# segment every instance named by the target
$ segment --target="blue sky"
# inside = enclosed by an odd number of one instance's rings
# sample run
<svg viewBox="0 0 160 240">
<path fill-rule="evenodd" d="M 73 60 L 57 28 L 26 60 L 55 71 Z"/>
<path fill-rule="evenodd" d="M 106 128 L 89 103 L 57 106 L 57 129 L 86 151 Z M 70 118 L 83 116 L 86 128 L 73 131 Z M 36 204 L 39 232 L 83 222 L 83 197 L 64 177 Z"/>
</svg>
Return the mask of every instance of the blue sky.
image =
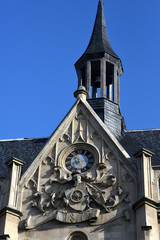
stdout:
<svg viewBox="0 0 160 240">
<path fill-rule="evenodd" d="M 74 68 L 74 64 L 85 50 L 89 42 L 92 31 L 97 9 L 98 0 L 62 0 L 58 1 L 52 0 L 0 0 L 0 84 L 1 82 L 0 93 L 1 119 L 0 123 L 0 139 L 5 139 L 37 137 L 42 137 L 49 136 L 54 130 L 75 102 L 73 94 L 77 87 L 77 76 Z M 160 128 L 160 110 L 159 106 L 160 102 L 160 76 L 159 72 L 160 66 L 159 60 L 160 52 L 160 13 L 159 15 L 160 4 L 160 0 L 136 0 L 132 1 L 124 0 L 104 0 L 104 8 L 108 33 L 111 45 L 114 50 L 120 57 L 122 61 L 124 69 L 124 73 L 121 79 L 121 111 L 125 118 L 126 124 L 128 129 Z"/>
</svg>

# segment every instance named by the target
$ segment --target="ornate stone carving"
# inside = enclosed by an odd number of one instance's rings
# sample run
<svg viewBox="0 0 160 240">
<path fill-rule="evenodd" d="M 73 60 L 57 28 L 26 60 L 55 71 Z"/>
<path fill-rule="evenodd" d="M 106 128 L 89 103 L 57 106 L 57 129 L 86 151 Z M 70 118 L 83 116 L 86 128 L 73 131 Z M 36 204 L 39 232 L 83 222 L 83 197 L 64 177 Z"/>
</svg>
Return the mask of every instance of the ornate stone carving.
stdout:
<svg viewBox="0 0 160 240">
<path fill-rule="evenodd" d="M 77 203 L 83 202 L 81 201 L 84 199 L 84 195 L 82 191 L 83 190 L 77 189 L 76 189 L 72 191 L 71 196 L 71 201 Z"/>
<path fill-rule="evenodd" d="M 27 229 L 28 229 L 29 225 L 30 227 L 30 223 L 32 216 L 30 215 L 29 214 L 27 218 L 24 222 L 24 228 Z"/>
<path fill-rule="evenodd" d="M 77 129 L 78 136 L 75 141 L 76 142 L 85 142 L 83 135 L 83 129 L 81 121 L 79 121 L 78 126 L 78 131 Z"/>
<path fill-rule="evenodd" d="M 97 225 L 105 223 L 124 216 L 126 220 L 130 218 L 128 212 L 123 210 L 128 209 L 129 198 L 127 185 L 129 178 L 123 165 L 123 156 L 120 155 L 118 160 L 118 149 L 109 138 L 105 138 L 103 133 L 91 119 L 85 117 L 82 111 L 78 108 L 79 114 L 75 117 L 75 111 L 68 125 L 67 124 L 54 135 L 55 139 L 52 139 L 44 149 L 36 161 L 37 173 L 33 164 L 32 169 L 24 180 L 31 178 L 25 186 L 30 189 L 24 189 L 24 197 L 25 201 L 23 210 L 25 221 L 24 228 L 29 229 L 35 228 L 40 225 L 52 220 L 67 223 L 76 223 L 87 222 L 91 225 Z M 89 158 L 85 151 L 90 152 L 94 158 Z M 76 156 L 75 159 L 71 156 L 74 152 Z M 85 169 L 84 168 L 89 164 L 89 168 Z M 84 150 L 84 152 L 78 152 L 78 150 Z M 71 161 L 66 159 L 71 157 Z M 69 164 L 72 168 L 68 167 Z"/>
<path fill-rule="evenodd" d="M 84 136 L 84 132 L 87 130 L 82 126 L 84 126 L 84 122 L 86 122 L 86 117 L 84 115 L 81 110 L 80 110 L 76 117 L 75 118 L 78 124 L 78 127 L 76 132 L 75 133 L 77 136 L 74 141 L 75 142 L 85 142 Z"/>
<path fill-rule="evenodd" d="M 29 181 L 27 183 L 26 181 L 25 188 L 28 189 L 30 184 L 32 184 L 32 187 L 31 188 L 37 189 L 37 184 L 35 180 L 33 179 L 29 179 Z"/>
<path fill-rule="evenodd" d="M 48 156 L 41 162 L 45 165 L 49 164 L 47 163 L 50 162 L 54 167 L 55 163 L 55 159 L 54 159 L 50 156 Z"/>
<path fill-rule="evenodd" d="M 100 137 L 97 132 L 93 131 L 95 132 L 93 132 L 87 137 L 90 138 L 91 140 L 95 139 L 100 138 Z"/>
<path fill-rule="evenodd" d="M 32 204 L 32 207 L 34 207 L 38 209 L 41 213 L 45 215 L 45 208 L 49 207 L 50 206 L 50 202 L 47 202 L 45 198 L 44 197 L 43 193 L 41 192 L 37 192 L 34 194 L 35 200 Z"/>
<path fill-rule="evenodd" d="M 91 225 L 95 225 L 99 224 L 99 218 L 102 219 L 103 223 L 111 220 L 116 215 L 114 209 L 123 201 L 128 204 L 128 193 L 123 192 L 113 187 L 116 183 L 116 177 L 108 173 L 105 163 L 98 165 L 98 171 L 97 177 L 93 177 L 91 172 L 81 173 L 80 170 L 69 175 L 65 175 L 62 168 L 58 167 L 54 167 L 53 174 L 49 180 L 41 187 L 41 192 L 36 192 L 33 196 L 34 199 L 31 207 L 37 209 L 37 214 L 42 216 L 37 218 L 32 217 L 29 215 L 25 222 L 24 228 L 28 229 L 43 223 L 49 219 L 55 219 L 60 222 L 73 223 L 86 221 L 88 220 Z M 107 190 L 112 187 L 112 192 Z"/>
<path fill-rule="evenodd" d="M 81 109 L 80 110 L 77 115 L 76 118 L 76 120 L 79 120 L 77 121 L 81 120 L 86 119 L 86 117 L 83 113 Z"/>
<path fill-rule="evenodd" d="M 59 141 L 62 142 L 70 142 L 71 144 L 71 138 L 68 134 L 64 134 L 60 139 L 59 137 Z"/>
</svg>

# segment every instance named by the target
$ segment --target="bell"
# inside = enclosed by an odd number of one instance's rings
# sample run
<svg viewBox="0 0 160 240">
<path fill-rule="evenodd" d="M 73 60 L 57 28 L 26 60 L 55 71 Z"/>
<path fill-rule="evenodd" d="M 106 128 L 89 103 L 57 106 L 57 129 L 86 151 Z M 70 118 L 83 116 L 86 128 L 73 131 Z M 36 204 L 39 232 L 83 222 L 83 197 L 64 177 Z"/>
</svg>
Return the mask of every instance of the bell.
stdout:
<svg viewBox="0 0 160 240">
<path fill-rule="evenodd" d="M 100 88 L 100 84 L 101 80 L 100 77 L 97 77 L 94 83 L 94 87 L 99 88 Z"/>
</svg>

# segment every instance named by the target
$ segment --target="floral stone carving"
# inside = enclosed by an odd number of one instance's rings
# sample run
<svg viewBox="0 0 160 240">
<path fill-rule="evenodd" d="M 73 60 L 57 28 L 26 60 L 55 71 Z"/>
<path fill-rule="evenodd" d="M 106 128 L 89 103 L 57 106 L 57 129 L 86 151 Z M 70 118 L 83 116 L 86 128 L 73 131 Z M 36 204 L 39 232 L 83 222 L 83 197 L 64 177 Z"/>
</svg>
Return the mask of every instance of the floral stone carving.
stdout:
<svg viewBox="0 0 160 240">
<path fill-rule="evenodd" d="M 114 175 L 107 173 L 107 169 L 104 165 L 103 167 L 99 166 L 96 171 L 97 171 L 96 177 L 92 177 L 92 172 L 85 172 L 83 173 L 79 170 L 67 175 L 63 173 L 65 172 L 59 167 L 54 167 L 53 174 L 47 182 L 41 187 L 41 191 L 34 193 L 33 198 L 32 206 L 25 221 L 24 225 L 23 225 L 25 229 L 31 229 L 44 223 L 48 221 L 55 220 L 62 222 L 69 223 L 77 223 L 85 221 L 89 221 L 89 225 L 98 225 L 112 220 L 118 217 L 118 213 L 117 206 L 122 202 L 128 205 L 128 193 L 123 191 L 121 187 L 116 185 L 116 178 Z M 122 216 L 122 213 L 119 214 Z M 38 214 L 38 218 L 36 217 Z"/>
</svg>

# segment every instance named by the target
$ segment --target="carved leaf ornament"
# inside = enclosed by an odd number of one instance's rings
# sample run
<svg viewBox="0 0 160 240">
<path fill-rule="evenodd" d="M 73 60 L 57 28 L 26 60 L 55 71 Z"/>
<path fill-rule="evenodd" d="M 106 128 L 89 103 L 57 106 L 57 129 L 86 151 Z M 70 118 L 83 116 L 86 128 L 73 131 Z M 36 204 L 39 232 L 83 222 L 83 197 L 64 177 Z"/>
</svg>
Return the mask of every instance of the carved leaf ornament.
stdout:
<svg viewBox="0 0 160 240">
<path fill-rule="evenodd" d="M 129 201 L 127 192 L 123 192 L 122 186 L 117 185 L 117 177 L 109 172 L 108 171 L 107 163 L 99 163 L 100 155 L 98 150 L 90 144 L 82 143 L 78 143 L 72 144 L 67 148 L 66 147 L 58 157 L 57 166 L 55 166 L 55 162 L 52 157 L 48 157 L 43 164 L 47 164 L 48 160 L 53 166 L 51 170 L 52 174 L 48 180 L 43 184 L 39 186 L 39 190 L 33 194 L 33 201 L 29 212 L 24 224 L 24 229 L 31 229 L 50 220 L 54 220 L 66 223 L 78 223 L 88 221 L 90 225 L 97 225 L 105 223 L 122 216 L 122 212 L 119 216 L 116 207 L 123 202 L 127 204 Z M 70 235 L 67 239 L 72 240 L 76 239 L 83 240 L 87 239 L 87 237 L 80 233 L 75 233 Z M 38 185 L 35 180 L 31 179 L 31 183 L 35 189 Z M 32 217 L 32 209 L 35 209 L 34 217 Z M 35 218 L 38 214 L 39 218 Z M 65 137 L 69 140 L 68 136 Z M 89 167 L 87 167 L 89 163 Z M 28 183 L 27 187 L 29 187 Z"/>
</svg>

